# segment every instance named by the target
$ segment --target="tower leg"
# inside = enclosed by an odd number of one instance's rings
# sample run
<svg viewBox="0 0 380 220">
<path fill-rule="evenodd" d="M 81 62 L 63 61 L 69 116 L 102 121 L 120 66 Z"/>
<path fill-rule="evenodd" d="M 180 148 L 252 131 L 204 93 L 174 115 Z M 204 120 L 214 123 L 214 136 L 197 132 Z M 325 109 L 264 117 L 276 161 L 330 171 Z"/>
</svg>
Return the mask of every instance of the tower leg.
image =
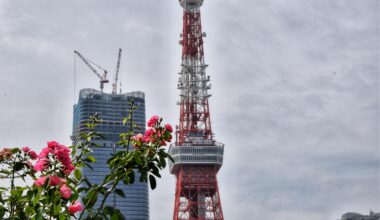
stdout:
<svg viewBox="0 0 380 220">
<path fill-rule="evenodd" d="M 187 165 L 180 168 L 180 170 L 177 176 L 176 193 L 174 212 L 173 216 L 173 220 L 224 220 L 221 205 L 215 169 L 213 166 L 201 165 Z"/>
</svg>

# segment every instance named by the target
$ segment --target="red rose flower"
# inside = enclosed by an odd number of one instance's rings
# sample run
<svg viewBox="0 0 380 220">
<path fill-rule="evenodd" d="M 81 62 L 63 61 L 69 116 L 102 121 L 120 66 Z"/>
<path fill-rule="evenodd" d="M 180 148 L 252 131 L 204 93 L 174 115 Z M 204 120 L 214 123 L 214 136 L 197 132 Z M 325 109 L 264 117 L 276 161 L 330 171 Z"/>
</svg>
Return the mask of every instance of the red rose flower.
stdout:
<svg viewBox="0 0 380 220">
<path fill-rule="evenodd" d="M 48 144 L 48 148 L 52 149 L 52 150 L 56 149 L 54 148 L 59 145 L 59 143 L 55 141 L 51 141 L 46 144 Z"/>
<path fill-rule="evenodd" d="M 46 176 L 43 176 L 38 179 L 34 181 L 34 185 L 39 186 L 40 187 L 44 185 L 46 180 Z"/>
<path fill-rule="evenodd" d="M 160 118 L 156 115 L 154 116 L 153 116 L 149 119 L 147 124 L 149 128 L 150 127 L 154 127 L 159 119 Z"/>
<path fill-rule="evenodd" d="M 28 147 L 23 147 L 22 150 L 26 153 L 30 151 L 30 148 Z"/>
<path fill-rule="evenodd" d="M 32 160 L 33 160 L 37 159 L 37 155 L 35 151 L 29 151 L 28 153 Z"/>
<path fill-rule="evenodd" d="M 49 164 L 49 160 L 47 158 L 43 158 L 43 159 L 38 160 L 34 166 L 33 169 L 36 171 L 41 171 L 47 168 Z"/>
<path fill-rule="evenodd" d="M 166 130 L 170 132 L 173 132 L 173 129 L 171 125 L 170 124 L 166 124 L 165 127 Z"/>
<path fill-rule="evenodd" d="M 83 206 L 77 201 L 75 202 L 70 206 L 68 208 L 69 213 L 72 215 L 83 210 Z"/>
<path fill-rule="evenodd" d="M 49 183 L 50 186 L 55 186 L 60 184 L 61 179 L 57 176 L 50 176 L 49 179 L 50 180 Z"/>
<path fill-rule="evenodd" d="M 71 189 L 65 185 L 63 185 L 60 189 L 60 194 L 62 198 L 67 199 L 71 197 L 72 193 Z"/>
</svg>

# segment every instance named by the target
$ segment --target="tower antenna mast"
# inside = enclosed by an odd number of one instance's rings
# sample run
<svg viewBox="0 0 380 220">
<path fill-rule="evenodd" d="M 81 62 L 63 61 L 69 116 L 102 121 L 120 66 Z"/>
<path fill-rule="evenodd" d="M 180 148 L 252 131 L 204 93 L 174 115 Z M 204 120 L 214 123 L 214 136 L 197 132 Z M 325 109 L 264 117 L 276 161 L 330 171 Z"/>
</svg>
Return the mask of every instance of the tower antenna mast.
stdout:
<svg viewBox="0 0 380 220">
<path fill-rule="evenodd" d="M 106 70 L 85 57 L 77 51 L 74 51 L 74 53 L 78 55 L 87 66 L 99 77 L 100 81 L 100 88 L 101 92 L 103 92 L 104 84 L 109 82 L 109 80 L 107 80 L 107 70 Z M 104 71 L 102 75 L 92 66 L 93 65 L 100 69 Z"/>
</svg>

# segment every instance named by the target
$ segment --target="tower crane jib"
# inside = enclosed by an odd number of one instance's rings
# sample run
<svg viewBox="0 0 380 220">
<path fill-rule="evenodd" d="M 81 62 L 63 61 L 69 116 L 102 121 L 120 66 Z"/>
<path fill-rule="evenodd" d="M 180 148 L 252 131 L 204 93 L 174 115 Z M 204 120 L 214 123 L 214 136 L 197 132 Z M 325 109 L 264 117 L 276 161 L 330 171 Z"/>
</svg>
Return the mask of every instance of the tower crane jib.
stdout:
<svg viewBox="0 0 380 220">
<path fill-rule="evenodd" d="M 86 58 L 81 54 L 77 51 L 74 51 L 74 53 L 78 55 L 87 66 L 97 75 L 100 80 L 100 89 L 102 93 L 103 91 L 104 85 L 105 83 L 109 83 L 109 80 L 107 80 L 107 70 L 99 66 L 90 60 Z M 102 75 L 93 67 L 93 65 L 100 69 L 104 71 Z"/>
</svg>

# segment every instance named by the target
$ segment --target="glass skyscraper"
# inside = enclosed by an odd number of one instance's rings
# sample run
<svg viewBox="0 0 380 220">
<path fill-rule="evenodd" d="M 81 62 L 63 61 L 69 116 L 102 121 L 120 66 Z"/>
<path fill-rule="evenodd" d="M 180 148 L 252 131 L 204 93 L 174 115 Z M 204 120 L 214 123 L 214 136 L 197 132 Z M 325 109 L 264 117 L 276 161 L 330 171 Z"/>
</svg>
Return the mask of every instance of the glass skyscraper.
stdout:
<svg viewBox="0 0 380 220">
<path fill-rule="evenodd" d="M 93 140 L 100 147 L 94 147 L 91 155 L 96 158 L 96 163 L 91 164 L 93 171 L 87 167 L 82 169 L 82 174 L 86 176 L 91 183 L 100 184 L 104 178 L 109 172 L 107 161 L 111 154 L 124 150 L 125 148 L 118 146 L 119 134 L 128 131 L 128 128 L 122 124 L 123 119 L 128 116 L 129 102 L 133 99 L 137 109 L 133 114 L 134 121 L 144 130 L 146 121 L 145 110 L 145 97 L 143 92 L 133 92 L 121 94 L 110 94 L 101 92 L 94 89 L 81 89 L 79 96 L 78 103 L 74 105 L 73 122 L 73 132 L 72 137 L 74 145 L 80 141 L 80 133 L 86 131 L 85 123 L 89 122 L 89 118 L 97 112 L 103 121 L 95 130 L 103 135 L 104 139 Z M 134 185 L 124 185 L 122 182 L 116 187 L 123 190 L 126 197 L 122 198 L 114 193 L 107 198 L 106 205 L 118 208 L 128 220 L 149 220 L 149 202 L 148 187 L 146 183 L 140 183 L 137 173 Z M 96 207 L 100 205 L 100 198 L 95 206 Z"/>
</svg>

